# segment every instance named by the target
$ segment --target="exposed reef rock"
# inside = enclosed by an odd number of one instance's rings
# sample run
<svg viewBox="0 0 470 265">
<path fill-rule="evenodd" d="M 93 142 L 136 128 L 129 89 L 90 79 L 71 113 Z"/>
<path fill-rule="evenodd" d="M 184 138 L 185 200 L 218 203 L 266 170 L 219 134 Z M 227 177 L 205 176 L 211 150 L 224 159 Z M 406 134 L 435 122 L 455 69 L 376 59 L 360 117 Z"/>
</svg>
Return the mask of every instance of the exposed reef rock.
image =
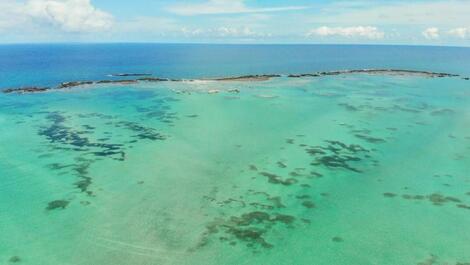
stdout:
<svg viewBox="0 0 470 265">
<path fill-rule="evenodd" d="M 231 77 L 217 78 L 209 79 L 207 80 L 222 81 L 264 81 L 277 77 L 281 77 L 281 75 L 273 74 L 269 75 L 248 75 L 235 77 Z"/>
<path fill-rule="evenodd" d="M 146 76 L 150 76 L 153 74 L 147 73 L 119 73 L 117 74 L 112 74 L 109 76 L 116 77 L 125 77 Z"/>
<path fill-rule="evenodd" d="M 35 87 L 37 86 L 18 88 L 11 88 L 3 90 L 3 93 L 31 93 L 42 92 L 54 89 L 61 89 L 77 87 L 85 85 L 98 84 L 134 84 L 142 81 L 147 82 L 160 82 L 164 81 L 185 82 L 197 81 L 192 79 L 171 79 L 155 77 L 141 77 L 141 78 L 121 80 L 109 80 L 87 81 L 74 81 L 64 82 L 53 88 L 51 87 Z M 286 77 L 290 78 L 313 77 L 329 76 L 351 74 L 366 74 L 387 75 L 410 76 L 427 77 L 432 78 L 453 77 L 457 77 L 460 75 L 425 71 L 409 70 L 385 69 L 361 69 L 359 70 L 352 70 L 330 71 L 300 74 L 291 74 Z M 205 78 L 200 80 L 217 81 L 241 81 L 245 82 L 250 81 L 266 81 L 272 78 L 282 77 L 282 75 L 276 74 L 266 74 L 262 75 L 250 75 L 215 78 Z M 122 74 L 112 74 L 111 77 L 132 77 L 149 76 L 152 74 L 142 73 L 124 73 Z M 239 90 L 231 90 L 230 93 L 239 93 Z M 464 77 L 463 80 L 470 80 L 470 78 Z"/>
<path fill-rule="evenodd" d="M 70 88 L 85 85 L 90 85 L 94 83 L 95 82 L 89 81 L 77 81 L 73 82 L 65 82 L 61 83 L 58 87 L 60 89 L 66 88 Z"/>
<path fill-rule="evenodd" d="M 130 79 L 128 80 L 101 80 L 95 83 L 100 84 L 133 84 L 138 82 L 138 80 Z"/>
<path fill-rule="evenodd" d="M 287 76 L 290 78 L 294 78 L 309 77 L 319 77 L 322 75 L 314 73 L 312 74 L 291 74 Z"/>
<path fill-rule="evenodd" d="M 31 93 L 44 92 L 51 89 L 50 87 L 25 87 L 23 88 L 11 88 L 3 90 L 3 93 L 21 93 L 19 94 L 27 93 Z"/>
<path fill-rule="evenodd" d="M 357 70 L 352 70 L 330 71 L 318 72 L 314 73 L 300 74 L 292 74 L 287 77 L 293 78 L 310 77 L 332 76 L 336 75 L 353 74 L 368 74 L 389 75 L 412 76 L 419 76 L 436 78 L 437 77 L 441 78 L 442 77 L 455 77 L 460 76 L 454 74 L 433 72 L 425 71 L 409 70 L 389 69 L 361 69 Z"/>
<path fill-rule="evenodd" d="M 163 78 L 147 77 L 146 78 L 142 78 L 136 79 L 139 81 L 154 82 L 158 82 L 169 81 L 169 79 Z"/>
</svg>

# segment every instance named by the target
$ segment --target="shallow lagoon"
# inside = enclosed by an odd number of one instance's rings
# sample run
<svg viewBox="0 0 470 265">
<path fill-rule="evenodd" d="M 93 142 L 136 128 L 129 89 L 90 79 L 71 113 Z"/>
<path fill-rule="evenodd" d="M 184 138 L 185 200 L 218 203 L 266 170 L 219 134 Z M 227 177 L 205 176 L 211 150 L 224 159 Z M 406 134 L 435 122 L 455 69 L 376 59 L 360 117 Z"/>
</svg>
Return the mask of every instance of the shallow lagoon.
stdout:
<svg viewBox="0 0 470 265">
<path fill-rule="evenodd" d="M 2 181 L 0 196 L 0 261 L 9 264 L 371 264 L 465 264 L 470 262 L 470 131 L 470 82 L 457 78 L 433 78 L 358 74 L 311 78 L 276 78 L 260 82 L 222 82 L 210 81 L 143 83 L 128 85 L 99 85 L 35 94 L 0 94 L 0 169 Z"/>
</svg>

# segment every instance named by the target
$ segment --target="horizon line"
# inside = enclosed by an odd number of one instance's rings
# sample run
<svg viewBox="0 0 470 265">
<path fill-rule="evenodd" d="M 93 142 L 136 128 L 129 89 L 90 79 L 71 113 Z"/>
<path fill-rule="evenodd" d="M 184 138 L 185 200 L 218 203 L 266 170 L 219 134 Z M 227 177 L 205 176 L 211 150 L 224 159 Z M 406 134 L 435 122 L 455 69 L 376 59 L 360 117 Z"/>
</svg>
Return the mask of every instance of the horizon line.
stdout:
<svg viewBox="0 0 470 265">
<path fill-rule="evenodd" d="M 105 42 L 89 42 L 71 41 L 69 42 L 24 42 L 0 43 L 0 46 L 19 45 L 95 45 L 118 44 L 154 44 L 177 45 L 222 45 L 255 46 L 267 46 L 271 45 L 282 46 L 296 45 L 313 46 L 395 46 L 418 47 L 438 47 L 461 48 L 470 48 L 470 46 L 449 45 L 423 44 L 396 44 L 374 43 L 308 43 L 300 42 L 278 43 L 245 43 L 229 42 L 225 43 L 221 42 L 161 42 L 127 41 Z"/>
</svg>

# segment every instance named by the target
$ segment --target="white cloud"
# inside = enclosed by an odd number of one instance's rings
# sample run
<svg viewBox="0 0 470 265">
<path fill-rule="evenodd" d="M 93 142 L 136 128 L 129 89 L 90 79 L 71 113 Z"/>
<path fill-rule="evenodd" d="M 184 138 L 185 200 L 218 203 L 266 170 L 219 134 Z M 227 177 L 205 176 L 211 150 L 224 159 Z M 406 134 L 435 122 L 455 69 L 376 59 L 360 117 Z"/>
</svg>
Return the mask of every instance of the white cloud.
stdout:
<svg viewBox="0 0 470 265">
<path fill-rule="evenodd" d="M 162 17 L 150 17 L 143 16 L 139 17 L 136 17 L 130 20 L 122 21 L 117 23 L 113 30 L 113 31 L 118 32 L 128 33 L 133 32 L 141 32 L 146 34 L 153 32 L 165 33 L 173 31 L 174 32 L 178 31 L 181 27 L 176 20 L 168 18 Z"/>
<path fill-rule="evenodd" d="M 278 7 L 256 8 L 251 8 L 245 5 L 244 0 L 208 0 L 207 2 L 199 4 L 185 4 L 175 5 L 168 8 L 168 11 L 180 15 L 189 16 L 196 15 L 219 14 L 253 13 L 276 12 L 282 11 L 297 10 L 301 10 L 309 7 L 303 6 L 290 6 Z"/>
<path fill-rule="evenodd" d="M 469 22 L 470 4 L 470 0 L 447 0 L 425 1 L 381 1 L 360 0 L 356 1 L 338 1 L 321 9 L 319 14 L 310 18 L 310 23 L 325 24 L 344 24 L 353 22 L 359 24 L 372 25 L 390 25 L 395 26 L 399 25 L 412 26 L 420 26 L 428 24 L 432 21 L 434 23 L 438 23 L 437 26 L 464 25 Z"/>
<path fill-rule="evenodd" d="M 385 33 L 381 31 L 377 28 L 372 26 L 367 26 L 345 27 L 331 27 L 323 26 L 309 31 L 306 35 L 310 37 L 313 36 L 329 37 L 332 36 L 349 37 L 347 38 L 357 37 L 371 39 L 384 39 Z"/>
<path fill-rule="evenodd" d="M 69 32 L 81 32 L 100 31 L 110 29 L 113 23 L 113 17 L 109 14 L 94 7 L 89 0 L 30 0 L 26 3 L 25 12 L 33 18 L 51 23 L 63 30 Z"/>
<path fill-rule="evenodd" d="M 428 28 L 423 31 L 422 34 L 425 38 L 430 40 L 437 39 L 440 37 L 440 32 L 439 28 L 433 27 L 429 28 Z"/>
<path fill-rule="evenodd" d="M 456 37 L 464 39 L 468 37 L 466 36 L 470 36 L 470 27 L 468 28 L 462 27 L 458 27 L 460 28 L 456 28 L 449 30 L 448 34 L 449 34 Z"/>
<path fill-rule="evenodd" d="M 186 37 L 206 37 L 227 38 L 264 38 L 269 37 L 272 35 L 267 33 L 262 33 L 256 32 L 251 29 L 247 27 L 220 27 L 216 28 L 208 29 L 203 29 L 199 28 L 195 29 L 182 28 L 181 31 Z"/>
<path fill-rule="evenodd" d="M 95 32 L 109 29 L 113 24 L 113 18 L 110 14 L 95 8 L 89 0 L 28 0 L 24 2 L 13 0 L 0 0 L 0 10 L 8 12 L 0 12 L 0 30 L 14 32 L 20 29 L 24 32 L 29 30 L 33 30 L 39 35 L 38 31 L 57 30 L 65 32 Z"/>
</svg>

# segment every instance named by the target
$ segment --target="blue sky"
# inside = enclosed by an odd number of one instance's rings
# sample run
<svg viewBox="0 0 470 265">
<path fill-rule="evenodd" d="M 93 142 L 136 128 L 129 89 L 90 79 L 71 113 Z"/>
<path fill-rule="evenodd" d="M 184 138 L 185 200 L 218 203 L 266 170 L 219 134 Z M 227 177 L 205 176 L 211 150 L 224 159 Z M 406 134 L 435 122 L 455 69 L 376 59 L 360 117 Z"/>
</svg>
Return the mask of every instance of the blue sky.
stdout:
<svg viewBox="0 0 470 265">
<path fill-rule="evenodd" d="M 0 0 L 0 42 L 5 43 L 30 42 L 185 42 L 236 43 L 346 43 L 379 44 L 444 45 L 470 46 L 470 0 L 445 0 L 409 1 L 395 0 L 381 1 L 359 0 L 354 1 L 256 0 L 209 0 L 161 1 L 139 0 L 126 1 L 118 0 Z"/>
</svg>

